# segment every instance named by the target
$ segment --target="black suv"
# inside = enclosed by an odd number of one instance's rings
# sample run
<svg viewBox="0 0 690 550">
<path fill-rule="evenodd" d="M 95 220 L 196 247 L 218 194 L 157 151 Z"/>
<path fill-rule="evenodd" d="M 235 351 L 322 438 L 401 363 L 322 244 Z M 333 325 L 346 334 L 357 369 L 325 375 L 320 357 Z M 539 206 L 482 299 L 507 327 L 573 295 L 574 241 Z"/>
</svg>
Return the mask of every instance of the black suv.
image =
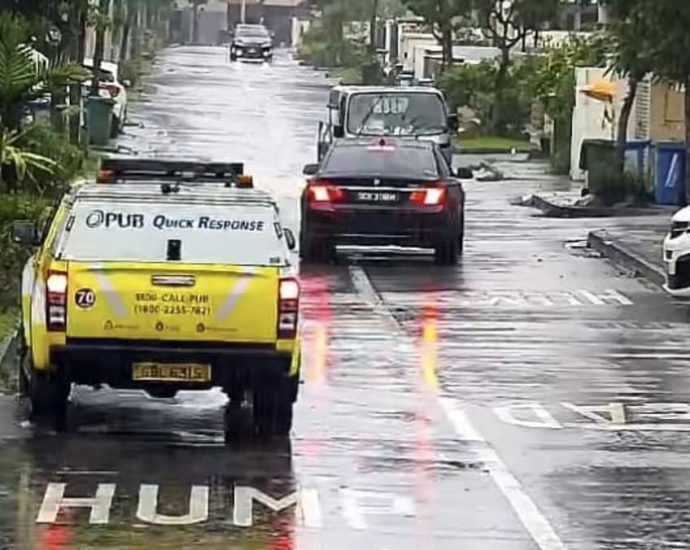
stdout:
<svg viewBox="0 0 690 550">
<path fill-rule="evenodd" d="M 271 34 L 264 25 L 258 24 L 238 24 L 235 29 L 230 47 L 230 60 L 234 61 L 239 58 L 266 61 L 272 60 L 273 54 L 273 47 Z"/>
</svg>

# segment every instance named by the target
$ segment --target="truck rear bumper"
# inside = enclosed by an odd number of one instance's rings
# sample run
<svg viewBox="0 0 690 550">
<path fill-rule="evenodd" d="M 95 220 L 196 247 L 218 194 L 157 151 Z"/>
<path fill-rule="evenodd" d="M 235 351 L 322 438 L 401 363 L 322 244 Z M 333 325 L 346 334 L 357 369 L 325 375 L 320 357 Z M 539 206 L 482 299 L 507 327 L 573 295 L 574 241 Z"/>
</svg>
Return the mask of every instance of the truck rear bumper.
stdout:
<svg viewBox="0 0 690 550">
<path fill-rule="evenodd" d="M 173 387 L 179 389 L 206 389 L 218 386 L 225 388 L 241 386 L 247 388 L 261 386 L 273 379 L 289 376 L 292 352 L 277 351 L 273 345 L 228 345 L 213 343 L 204 344 L 184 342 L 156 342 L 136 341 L 132 342 L 77 340 L 69 339 L 65 345 L 51 349 L 51 362 L 61 370 L 70 382 L 87 385 L 106 384 L 115 388 L 147 389 L 153 386 Z M 211 366 L 211 380 L 189 382 L 184 380 L 166 381 L 141 381 L 133 379 L 133 367 L 135 363 L 180 364 L 202 364 Z"/>
</svg>

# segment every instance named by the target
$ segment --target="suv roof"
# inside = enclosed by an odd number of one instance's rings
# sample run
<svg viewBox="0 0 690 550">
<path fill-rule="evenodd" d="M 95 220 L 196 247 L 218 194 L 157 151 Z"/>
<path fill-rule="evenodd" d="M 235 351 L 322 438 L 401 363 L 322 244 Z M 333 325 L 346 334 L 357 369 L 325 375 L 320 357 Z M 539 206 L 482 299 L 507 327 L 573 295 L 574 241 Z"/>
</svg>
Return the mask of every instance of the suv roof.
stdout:
<svg viewBox="0 0 690 550">
<path fill-rule="evenodd" d="M 342 93 L 418 93 L 443 95 L 441 91 L 437 88 L 428 86 L 408 86 L 404 87 L 394 86 L 372 86 L 350 85 L 337 85 L 332 88 L 332 91 L 336 91 Z"/>
</svg>

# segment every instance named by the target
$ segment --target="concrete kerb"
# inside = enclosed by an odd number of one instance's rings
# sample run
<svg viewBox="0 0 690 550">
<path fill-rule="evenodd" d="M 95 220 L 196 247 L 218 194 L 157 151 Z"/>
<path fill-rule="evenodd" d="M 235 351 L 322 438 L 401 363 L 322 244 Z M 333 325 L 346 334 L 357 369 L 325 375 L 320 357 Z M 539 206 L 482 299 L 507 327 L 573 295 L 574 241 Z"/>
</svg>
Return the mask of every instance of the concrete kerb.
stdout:
<svg viewBox="0 0 690 550">
<path fill-rule="evenodd" d="M 507 147 L 479 147 L 465 148 L 460 145 L 454 144 L 451 146 L 453 155 L 471 155 L 475 156 L 488 155 L 503 155 L 507 156 L 513 154 L 513 148 Z M 545 155 L 537 150 L 520 149 L 516 149 L 516 154 L 527 155 L 529 160 L 533 160 L 546 158 Z"/>
<path fill-rule="evenodd" d="M 619 242 L 609 236 L 607 232 L 603 230 L 589 232 L 587 241 L 588 247 L 597 251 L 614 263 L 646 278 L 654 284 L 661 286 L 665 283 L 665 274 L 662 267 L 655 265 Z"/>
<path fill-rule="evenodd" d="M 536 194 L 530 197 L 529 205 L 541 211 L 546 217 L 565 218 L 592 218 L 615 217 L 633 217 L 659 215 L 667 210 L 662 207 L 602 207 L 563 205 L 556 204 Z"/>
</svg>

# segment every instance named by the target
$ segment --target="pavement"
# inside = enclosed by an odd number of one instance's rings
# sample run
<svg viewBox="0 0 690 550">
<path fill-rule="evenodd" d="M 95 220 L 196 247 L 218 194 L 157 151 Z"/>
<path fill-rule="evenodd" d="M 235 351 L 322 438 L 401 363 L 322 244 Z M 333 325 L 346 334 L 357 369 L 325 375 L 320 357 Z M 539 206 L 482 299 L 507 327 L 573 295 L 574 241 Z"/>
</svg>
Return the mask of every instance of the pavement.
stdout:
<svg viewBox="0 0 690 550">
<path fill-rule="evenodd" d="M 73 392 L 68 435 L 44 434 L 25 421 L 19 401 L 10 411 L 0 407 L 0 548 L 203 548 L 528 550 L 657 550 L 687 548 L 690 538 L 689 503 L 690 359 L 687 353 L 688 311 L 655 286 L 604 261 L 585 246 L 592 220 L 545 218 L 510 204 L 509 198 L 564 188 L 566 182 L 543 175 L 542 165 L 524 163 L 523 177 L 506 182 L 467 182 L 466 254 L 456 267 L 438 267 L 423 253 L 392 258 L 387 251 L 344 250 L 336 264 L 303 269 L 303 380 L 291 441 L 223 443 L 222 414 L 224 399 L 220 392 L 182 393 L 173 399 L 152 399 L 140 393 L 78 388 Z M 280 51 L 272 66 L 230 65 L 222 48 L 188 47 L 166 50 L 158 60 L 146 95 L 130 111 L 143 127 L 129 129 L 121 144 L 148 155 L 245 161 L 257 184 L 276 194 L 287 226 L 297 229 L 301 166 L 315 160 L 317 119 L 324 116 L 328 84 L 320 73 L 301 67 Z M 607 231 L 645 223 L 648 217 L 596 221 Z"/>
<path fill-rule="evenodd" d="M 651 282 L 657 285 L 663 285 L 665 281 L 665 274 L 663 260 L 663 241 L 670 225 L 670 216 L 657 216 L 650 219 L 645 223 L 639 221 L 635 224 L 619 224 L 606 230 L 594 230 L 589 233 L 588 240 L 590 246 L 621 267 L 646 278 Z"/>
</svg>

